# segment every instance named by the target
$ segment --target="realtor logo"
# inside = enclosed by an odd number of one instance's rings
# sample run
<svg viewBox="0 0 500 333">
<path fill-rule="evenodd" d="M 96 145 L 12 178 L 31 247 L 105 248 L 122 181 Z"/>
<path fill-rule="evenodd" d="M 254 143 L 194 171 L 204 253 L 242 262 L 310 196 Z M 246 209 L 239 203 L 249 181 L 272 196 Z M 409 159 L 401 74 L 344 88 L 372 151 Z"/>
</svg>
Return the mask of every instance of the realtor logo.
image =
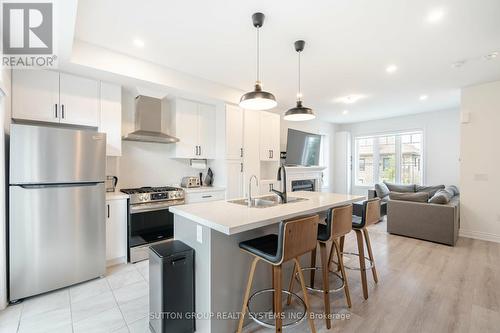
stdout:
<svg viewBox="0 0 500 333">
<path fill-rule="evenodd" d="M 52 54 L 53 48 L 53 12 L 52 3 L 3 3 L 3 54 Z"/>
<path fill-rule="evenodd" d="M 50 0 L 45 2 L 27 3 L 16 2 L 15 0 L 8 2 L 4 1 L 2 5 L 2 25 L 3 31 L 2 35 L 3 57 L 2 62 L 4 66 L 13 67 L 54 67 L 54 62 L 57 58 L 54 54 L 53 27 L 53 4 Z"/>
</svg>

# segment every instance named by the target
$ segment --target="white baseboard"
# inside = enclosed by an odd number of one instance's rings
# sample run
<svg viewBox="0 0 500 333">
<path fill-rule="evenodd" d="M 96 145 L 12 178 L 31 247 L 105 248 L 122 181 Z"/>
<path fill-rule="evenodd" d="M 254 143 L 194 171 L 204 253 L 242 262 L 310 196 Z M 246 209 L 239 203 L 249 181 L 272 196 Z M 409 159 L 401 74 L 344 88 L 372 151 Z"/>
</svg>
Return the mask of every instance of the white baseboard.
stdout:
<svg viewBox="0 0 500 333">
<path fill-rule="evenodd" d="M 460 229 L 459 232 L 459 236 L 467 238 L 471 238 L 481 240 L 493 242 L 500 243 L 500 235 L 477 231 L 465 230 Z"/>
<path fill-rule="evenodd" d="M 120 264 L 127 263 L 127 257 L 125 256 L 123 257 L 122 257 L 111 259 L 106 261 L 106 267 L 109 267 L 114 266 Z"/>
</svg>

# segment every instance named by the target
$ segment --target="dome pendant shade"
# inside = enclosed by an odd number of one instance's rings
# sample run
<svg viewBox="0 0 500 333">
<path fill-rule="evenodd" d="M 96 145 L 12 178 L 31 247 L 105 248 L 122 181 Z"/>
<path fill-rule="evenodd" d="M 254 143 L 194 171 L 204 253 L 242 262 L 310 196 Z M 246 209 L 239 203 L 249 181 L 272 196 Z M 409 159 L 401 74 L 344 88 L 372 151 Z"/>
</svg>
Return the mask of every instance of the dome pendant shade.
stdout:
<svg viewBox="0 0 500 333">
<path fill-rule="evenodd" d="M 245 109 L 254 110 L 268 110 L 274 108 L 277 104 L 275 97 L 273 94 L 262 90 L 261 86 L 258 82 L 255 86 L 254 91 L 248 92 L 243 95 L 240 100 L 239 106 Z"/>
<path fill-rule="evenodd" d="M 298 92 L 297 96 L 296 107 L 292 108 L 285 112 L 284 116 L 284 120 L 291 121 L 304 121 L 311 120 L 316 118 L 314 111 L 310 108 L 304 107 L 301 100 L 302 96 L 301 89 L 301 76 L 300 69 L 301 71 L 300 60 L 300 54 L 304 49 L 305 45 L 305 41 L 299 40 L 294 43 L 295 50 L 298 55 Z"/>
<path fill-rule="evenodd" d="M 316 118 L 315 114 L 313 110 L 302 105 L 302 101 L 298 100 L 297 103 L 296 107 L 290 109 L 285 112 L 284 119 L 288 121 L 304 121 L 311 120 Z"/>
<path fill-rule="evenodd" d="M 261 13 L 254 13 L 252 16 L 252 21 L 253 25 L 257 30 L 257 79 L 254 90 L 250 92 L 248 92 L 241 96 L 239 106 L 244 109 L 255 110 L 268 110 L 273 108 L 277 106 L 276 98 L 272 93 L 268 92 L 262 90 L 260 79 L 260 46 L 259 29 L 263 26 L 265 15 Z"/>
</svg>

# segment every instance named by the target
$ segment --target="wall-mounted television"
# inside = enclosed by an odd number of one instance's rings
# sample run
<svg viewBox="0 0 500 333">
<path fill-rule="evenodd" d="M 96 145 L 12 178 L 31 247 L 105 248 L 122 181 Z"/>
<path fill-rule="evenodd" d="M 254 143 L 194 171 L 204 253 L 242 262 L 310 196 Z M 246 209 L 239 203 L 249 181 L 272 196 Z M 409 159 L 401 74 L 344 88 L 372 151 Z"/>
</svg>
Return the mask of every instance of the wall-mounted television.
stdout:
<svg viewBox="0 0 500 333">
<path fill-rule="evenodd" d="M 313 166 L 319 166 L 321 140 L 321 136 L 319 135 L 292 129 L 288 129 L 287 142 L 286 159 L 285 161 L 286 165 Z"/>
</svg>

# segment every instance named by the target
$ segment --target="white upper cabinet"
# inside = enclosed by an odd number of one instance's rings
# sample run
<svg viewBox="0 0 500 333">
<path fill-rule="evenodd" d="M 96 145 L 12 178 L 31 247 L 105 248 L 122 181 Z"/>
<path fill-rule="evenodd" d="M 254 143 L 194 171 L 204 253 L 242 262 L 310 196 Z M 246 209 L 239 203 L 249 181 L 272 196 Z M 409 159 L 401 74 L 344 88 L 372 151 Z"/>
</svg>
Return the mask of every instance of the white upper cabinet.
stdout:
<svg viewBox="0 0 500 333">
<path fill-rule="evenodd" d="M 61 114 L 60 123 L 88 126 L 97 127 L 99 124 L 99 114 L 100 110 L 99 95 L 100 86 L 99 81 L 62 73 L 60 75 L 60 94 Z"/>
<path fill-rule="evenodd" d="M 198 106 L 195 102 L 179 99 L 174 102 L 172 113 L 174 120 L 173 125 L 175 126 L 171 132 L 181 141 L 175 143 L 175 157 L 180 158 L 195 158 L 198 154 Z"/>
<path fill-rule="evenodd" d="M 12 80 L 12 118 L 17 119 L 24 119 L 36 121 L 51 122 L 59 123 L 60 116 L 59 103 L 59 73 L 51 71 L 39 70 L 14 70 Z"/>
<path fill-rule="evenodd" d="M 101 82 L 100 97 L 100 120 L 99 131 L 106 133 L 107 142 L 106 153 L 107 156 L 121 156 L 122 143 L 121 138 L 122 111 L 121 96 L 121 86 L 105 82 Z"/>
<path fill-rule="evenodd" d="M 280 161 L 280 115 L 268 112 L 260 112 L 260 161 Z"/>
<path fill-rule="evenodd" d="M 99 97 L 99 81 L 57 72 L 41 70 L 13 70 L 13 80 L 12 117 L 17 119 L 97 127 L 99 123 L 100 104 Z"/>
<path fill-rule="evenodd" d="M 225 121 L 226 137 L 226 159 L 233 160 L 238 160 L 243 158 L 243 154 L 244 116 L 244 111 L 238 107 L 233 105 L 226 105 L 226 117 Z"/>
<path fill-rule="evenodd" d="M 182 99 L 177 99 L 171 104 L 170 111 L 170 132 L 181 141 L 174 144 L 173 155 L 174 158 L 205 159 L 215 159 L 215 126 L 216 110 L 215 106 Z"/>
<path fill-rule="evenodd" d="M 198 158 L 210 159 L 214 159 L 216 154 L 216 109 L 214 105 L 204 104 L 198 104 L 198 136 L 199 154 Z"/>
</svg>

